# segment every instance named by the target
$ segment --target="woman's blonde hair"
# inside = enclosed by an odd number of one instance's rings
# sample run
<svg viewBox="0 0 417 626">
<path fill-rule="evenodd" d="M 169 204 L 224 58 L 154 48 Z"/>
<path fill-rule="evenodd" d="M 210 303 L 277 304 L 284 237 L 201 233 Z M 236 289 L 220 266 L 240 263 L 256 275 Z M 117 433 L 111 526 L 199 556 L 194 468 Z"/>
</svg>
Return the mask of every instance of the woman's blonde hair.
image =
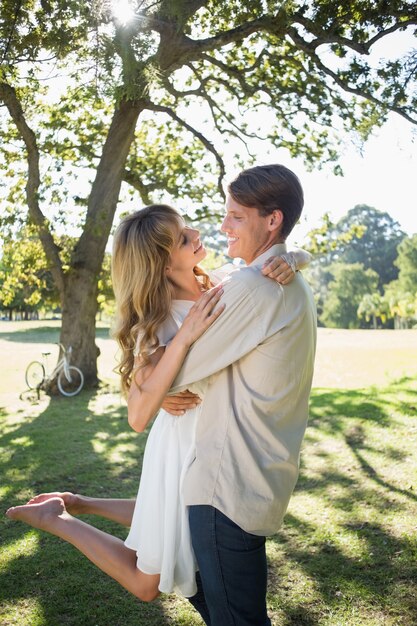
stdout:
<svg viewBox="0 0 417 626">
<path fill-rule="evenodd" d="M 122 390 L 127 393 L 132 381 L 134 365 L 134 353 L 139 343 L 141 366 L 148 364 L 150 355 L 158 346 L 157 330 L 167 318 L 171 309 L 173 289 L 166 272 L 172 251 L 177 244 L 182 228 L 179 213 L 169 205 L 149 205 L 129 215 L 122 220 L 115 233 L 112 258 L 112 280 L 116 301 L 116 318 L 113 333 L 122 351 L 118 370 L 121 375 Z M 201 268 L 195 267 L 194 271 L 206 290 L 210 285 L 209 278 Z"/>
</svg>

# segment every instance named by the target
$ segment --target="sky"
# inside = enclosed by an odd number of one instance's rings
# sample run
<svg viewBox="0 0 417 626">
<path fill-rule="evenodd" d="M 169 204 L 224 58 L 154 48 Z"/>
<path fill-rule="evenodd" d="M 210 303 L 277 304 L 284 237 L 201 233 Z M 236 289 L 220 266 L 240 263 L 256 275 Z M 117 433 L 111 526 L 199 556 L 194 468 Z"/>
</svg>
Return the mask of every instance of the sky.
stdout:
<svg viewBox="0 0 417 626">
<path fill-rule="evenodd" d="M 391 215 L 408 235 L 417 233 L 417 130 L 408 122 L 397 115 L 391 114 L 388 121 L 382 128 L 377 130 L 364 146 L 361 154 L 353 144 L 349 145 L 339 162 L 344 172 L 344 177 L 335 177 L 330 170 L 307 172 L 301 163 L 293 163 L 292 169 L 297 173 L 303 184 L 305 195 L 304 217 L 294 231 L 293 240 L 302 240 L 308 231 L 315 227 L 323 214 L 328 212 L 335 222 L 357 204 L 366 204 Z"/>
<path fill-rule="evenodd" d="M 344 177 L 334 176 L 330 165 L 321 171 L 308 172 L 302 162 L 296 159 L 289 159 L 285 152 L 267 155 L 258 154 L 259 163 L 281 162 L 297 173 L 303 185 L 305 196 L 305 205 L 301 222 L 294 230 L 290 240 L 301 244 L 308 231 L 316 227 L 326 212 L 335 222 L 357 204 L 366 204 L 391 215 L 408 235 L 417 234 L 417 128 L 396 113 L 391 113 L 386 123 L 380 129 L 375 129 L 370 139 L 360 148 L 354 144 L 354 138 L 344 135 L 344 148 L 338 162 L 344 172 Z M 378 65 L 381 58 L 394 60 L 415 47 L 415 39 L 412 28 L 402 32 L 396 32 L 380 40 L 372 48 L 368 63 Z"/>
<path fill-rule="evenodd" d="M 376 129 L 370 139 L 360 147 L 354 143 L 353 138 L 346 134 L 343 139 L 343 149 L 338 164 L 343 168 L 344 176 L 334 176 L 332 169 L 334 164 L 325 166 L 320 170 L 308 171 L 301 159 L 291 158 L 286 150 L 266 151 L 259 148 L 260 143 L 251 145 L 251 152 L 256 155 L 256 164 L 282 163 L 295 172 L 300 179 L 304 190 L 305 204 L 300 223 L 296 226 L 288 239 L 288 243 L 302 246 L 308 232 L 318 226 L 326 212 L 335 223 L 357 204 L 366 204 L 382 212 L 386 212 L 397 222 L 407 235 L 417 234 L 417 128 L 397 114 L 391 113 L 383 127 Z M 234 169 L 233 160 L 225 155 L 226 171 L 225 185 L 238 174 L 239 169 Z"/>
</svg>

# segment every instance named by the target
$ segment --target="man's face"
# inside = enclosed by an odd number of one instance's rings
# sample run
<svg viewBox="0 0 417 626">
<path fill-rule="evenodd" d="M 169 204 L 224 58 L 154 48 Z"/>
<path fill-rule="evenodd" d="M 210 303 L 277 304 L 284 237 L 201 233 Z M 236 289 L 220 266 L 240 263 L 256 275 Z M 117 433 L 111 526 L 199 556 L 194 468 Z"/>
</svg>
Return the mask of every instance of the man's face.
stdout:
<svg viewBox="0 0 417 626">
<path fill-rule="evenodd" d="M 228 194 L 226 205 L 226 213 L 221 227 L 221 231 L 227 234 L 228 249 L 227 254 L 233 258 L 242 258 L 246 264 L 250 263 L 258 256 L 267 250 L 275 242 L 276 230 L 270 230 L 271 215 L 261 216 L 256 208 L 249 208 L 239 204 Z"/>
</svg>

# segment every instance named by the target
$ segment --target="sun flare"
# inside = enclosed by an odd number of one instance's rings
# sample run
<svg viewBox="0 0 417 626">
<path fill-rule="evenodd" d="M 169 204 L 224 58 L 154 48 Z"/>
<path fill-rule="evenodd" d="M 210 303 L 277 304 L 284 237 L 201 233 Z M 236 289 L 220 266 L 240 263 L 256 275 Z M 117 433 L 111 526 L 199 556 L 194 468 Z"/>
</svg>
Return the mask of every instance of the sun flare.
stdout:
<svg viewBox="0 0 417 626">
<path fill-rule="evenodd" d="M 122 25 L 125 25 L 134 19 L 135 13 L 132 4 L 129 0 L 112 0 L 111 7 L 112 13 L 116 21 Z"/>
</svg>

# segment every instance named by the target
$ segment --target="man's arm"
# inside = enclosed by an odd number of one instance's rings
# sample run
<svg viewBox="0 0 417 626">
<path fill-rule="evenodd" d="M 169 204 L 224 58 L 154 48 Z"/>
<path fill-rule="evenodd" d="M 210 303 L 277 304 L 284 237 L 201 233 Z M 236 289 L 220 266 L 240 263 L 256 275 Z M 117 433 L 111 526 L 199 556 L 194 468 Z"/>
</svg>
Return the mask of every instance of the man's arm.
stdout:
<svg viewBox="0 0 417 626">
<path fill-rule="evenodd" d="M 170 393 L 174 394 L 187 388 L 191 384 L 204 379 L 221 370 L 244 356 L 286 323 L 284 288 L 276 283 L 262 276 L 259 271 L 251 268 L 245 268 L 232 273 L 224 284 L 224 293 L 222 299 L 225 309 L 219 319 L 192 345 L 182 366 L 170 389 Z"/>
</svg>

